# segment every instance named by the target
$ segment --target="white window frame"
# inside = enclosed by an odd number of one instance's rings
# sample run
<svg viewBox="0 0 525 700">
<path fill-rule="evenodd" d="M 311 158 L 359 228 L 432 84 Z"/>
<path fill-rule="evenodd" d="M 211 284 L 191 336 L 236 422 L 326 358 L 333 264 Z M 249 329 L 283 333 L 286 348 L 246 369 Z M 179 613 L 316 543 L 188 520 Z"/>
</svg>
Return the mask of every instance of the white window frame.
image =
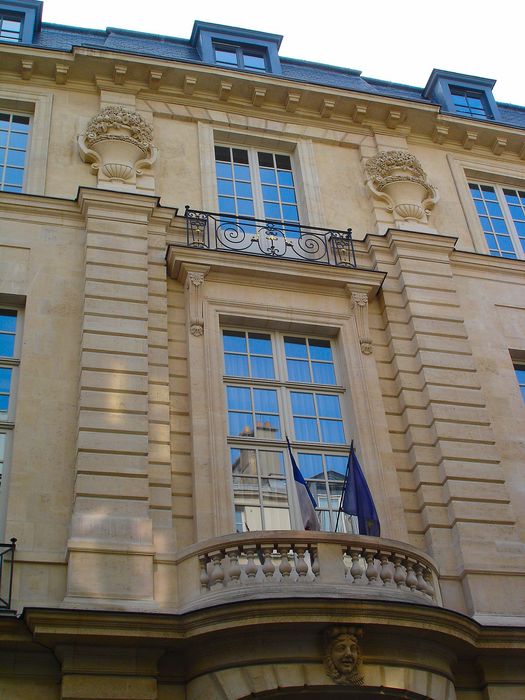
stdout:
<svg viewBox="0 0 525 700">
<path fill-rule="evenodd" d="M 8 310 L 16 312 L 16 331 L 13 357 L 0 356 L 0 368 L 12 368 L 7 417 L 0 417 L 0 432 L 6 436 L 5 443 L 4 460 L 2 470 L 0 490 L 0 541 L 4 534 L 7 505 L 7 496 L 9 485 L 9 470 L 11 458 L 13 436 L 15 425 L 15 417 L 17 392 L 22 343 L 23 315 L 23 309 L 17 306 L 0 302 L 0 311 Z"/>
<path fill-rule="evenodd" d="M 298 194 L 295 173 L 297 169 L 294 162 L 293 153 L 265 150 L 259 147 L 247 146 L 240 146 L 232 144 L 217 142 L 215 146 L 231 149 L 239 149 L 247 152 L 254 213 L 250 215 L 239 214 L 234 216 L 241 218 L 245 216 L 252 216 L 257 219 L 265 221 L 285 221 L 299 225 L 304 224 Z M 289 158 L 291 166 L 290 171 L 292 175 L 294 195 L 296 199 L 295 206 L 298 212 L 298 221 L 296 222 L 283 216 L 275 217 L 271 217 L 266 215 L 264 210 L 263 185 L 261 178 L 260 168 L 258 159 L 259 153 L 268 153 L 275 157 L 281 155 Z M 217 206 L 216 211 L 220 213 L 219 197 L 219 193 L 217 193 Z M 237 202 L 237 197 L 232 198 Z M 280 193 L 280 187 L 277 188 Z M 284 203 L 280 201 L 281 206 Z"/>
<path fill-rule="evenodd" d="M 215 166 L 215 145 L 223 144 L 231 147 L 248 148 L 266 152 L 279 153 L 290 156 L 301 226 L 324 227 L 326 220 L 323 212 L 313 143 L 311 139 L 293 139 L 285 137 L 286 124 L 275 121 L 261 133 L 260 128 L 247 131 L 240 129 L 227 129 L 209 123 L 199 122 L 198 126 L 202 193 L 202 209 L 209 212 L 218 212 L 218 197 Z M 258 124 L 262 121 L 256 120 Z"/>
<path fill-rule="evenodd" d="M 522 246 L 519 236 L 516 230 L 514 221 L 510 212 L 503 190 L 508 189 L 525 192 L 525 181 L 522 187 L 518 185 L 504 184 L 497 182 L 479 178 L 468 178 L 469 194 L 475 209 L 475 206 L 470 189 L 470 184 L 481 186 L 488 186 L 494 189 L 498 203 L 502 212 L 502 216 L 505 222 L 512 245 L 516 254 L 516 258 L 494 255 L 490 250 L 486 240 L 486 236 L 477 211 L 476 215 L 479 227 L 482 231 L 485 247 L 485 252 L 493 257 L 509 259 L 525 259 L 525 251 Z"/>
<path fill-rule="evenodd" d="M 0 102 L 0 113 L 9 114 L 11 118 L 16 116 L 25 117 L 29 119 L 28 128 L 28 135 L 23 168 L 23 176 L 21 189 L 21 193 L 26 192 L 26 184 L 28 177 L 28 169 L 29 157 L 31 146 L 31 136 L 33 124 L 33 118 L 30 113 L 13 110 L 3 110 Z M 11 190 L 7 190 L 2 187 L 2 183 L 0 180 L 0 191 L 7 192 L 11 192 Z M 6 145 L 6 150 L 8 153 L 11 149 Z M 0 166 L 4 166 L 4 162 L 0 162 Z M 5 167 L 8 167 L 6 160 Z"/>
<path fill-rule="evenodd" d="M 52 110 L 53 94 L 27 90 L 11 90 L 3 88 L 0 92 L 0 111 L 12 113 L 30 117 L 30 132 L 24 170 L 24 178 L 23 193 L 45 195 Z"/>
<path fill-rule="evenodd" d="M 341 372 L 338 368 L 338 356 L 335 338 L 322 337 L 315 333 L 305 333 L 290 331 L 283 332 L 270 329 L 246 327 L 237 325 L 223 324 L 221 328 L 221 340 L 225 414 L 228 410 L 226 395 L 226 386 L 252 387 L 276 390 L 277 395 L 281 434 L 280 438 L 270 439 L 229 435 L 227 430 L 226 441 L 229 458 L 231 448 L 237 449 L 254 450 L 259 449 L 283 453 L 283 457 L 289 506 L 288 510 L 292 529 L 303 529 L 291 464 L 286 443 L 286 434 L 290 438 L 293 454 L 300 468 L 300 453 L 311 453 L 323 456 L 323 466 L 325 455 L 332 455 L 347 459 L 350 447 L 350 423 L 347 404 L 348 392 L 343 384 L 325 384 L 292 380 L 288 379 L 284 338 L 289 336 L 330 341 L 334 369 L 337 383 Z M 337 443 L 297 440 L 295 434 L 291 396 L 292 391 L 338 396 L 342 424 L 345 434 L 345 442 Z M 274 379 L 266 379 L 226 374 L 224 360 L 223 331 L 233 331 L 262 333 L 271 337 L 274 374 Z M 339 530 L 343 532 L 357 532 L 356 520 L 342 513 L 339 524 Z M 331 507 L 327 505 L 319 510 L 327 510 L 337 517 L 337 509 Z M 237 527 L 237 516 L 234 502 L 233 521 Z M 234 499 L 233 474 L 231 480 L 232 501 Z M 335 529 L 335 521 L 330 526 Z M 258 472 L 258 483 L 261 477 Z M 260 503 L 261 512 L 264 506 Z"/>
</svg>

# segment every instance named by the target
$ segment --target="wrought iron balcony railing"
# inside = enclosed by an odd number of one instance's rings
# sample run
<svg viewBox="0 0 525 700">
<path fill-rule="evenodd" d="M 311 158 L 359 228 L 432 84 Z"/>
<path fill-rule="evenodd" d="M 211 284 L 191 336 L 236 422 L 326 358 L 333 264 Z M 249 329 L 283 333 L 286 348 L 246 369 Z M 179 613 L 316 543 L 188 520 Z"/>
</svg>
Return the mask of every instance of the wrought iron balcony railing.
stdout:
<svg viewBox="0 0 525 700">
<path fill-rule="evenodd" d="M 186 206 L 185 212 L 187 236 L 187 243 L 189 247 L 232 252 L 278 258 L 298 259 L 313 263 L 343 267 L 356 268 L 356 261 L 351 228 L 345 231 L 305 226 L 300 224 L 265 220 L 199 211 Z"/>
<path fill-rule="evenodd" d="M 10 543 L 0 543 L 0 612 L 3 610 L 11 610 L 11 605 L 14 561 L 17 538 L 11 538 Z"/>
</svg>

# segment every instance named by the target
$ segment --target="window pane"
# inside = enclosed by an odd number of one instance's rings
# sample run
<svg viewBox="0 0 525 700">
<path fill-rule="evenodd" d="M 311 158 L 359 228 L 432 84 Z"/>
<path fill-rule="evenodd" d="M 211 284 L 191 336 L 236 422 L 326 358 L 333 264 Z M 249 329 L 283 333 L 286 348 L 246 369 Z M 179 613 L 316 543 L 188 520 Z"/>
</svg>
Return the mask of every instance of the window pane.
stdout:
<svg viewBox="0 0 525 700">
<path fill-rule="evenodd" d="M 265 476 L 285 475 L 283 453 L 281 452 L 261 450 L 259 454 L 260 475 Z"/>
<path fill-rule="evenodd" d="M 252 407 L 251 402 L 250 389 L 241 387 L 227 386 L 227 396 L 228 408 L 233 409 L 251 411 Z"/>
<path fill-rule="evenodd" d="M 257 413 L 255 414 L 256 430 L 256 437 L 263 439 L 278 439 L 281 437 L 279 420 L 278 416 L 270 414 Z"/>
<path fill-rule="evenodd" d="M 259 389 L 254 389 L 254 402 L 255 410 L 266 412 L 271 412 L 278 413 L 277 393 L 275 390 Z"/>
<path fill-rule="evenodd" d="M 304 338 L 286 337 L 284 338 L 285 344 L 285 348 L 286 356 L 296 358 L 307 358 L 306 340 Z"/>
<path fill-rule="evenodd" d="M 254 333 L 249 333 L 248 337 L 249 347 L 251 353 L 266 355 L 271 356 L 272 352 L 272 347 L 270 335 Z"/>
<path fill-rule="evenodd" d="M 297 440 L 305 441 L 318 442 L 319 440 L 319 436 L 316 419 L 306 418 L 298 418 L 294 417 L 295 436 Z"/>
<path fill-rule="evenodd" d="M 313 478 L 324 478 L 323 463 L 322 454 L 298 453 L 298 462 L 300 470 L 304 478 L 308 479 Z"/>
<path fill-rule="evenodd" d="M 229 435 L 235 436 L 252 437 L 254 436 L 254 429 L 252 415 L 247 413 L 238 413 L 231 411 L 228 414 Z"/>
<path fill-rule="evenodd" d="M 234 355 L 226 353 L 225 356 L 225 372 L 227 375 L 248 377 L 249 373 L 248 360 L 247 356 L 239 355 Z"/>
<path fill-rule="evenodd" d="M 256 454 L 254 450 L 232 448 L 230 451 L 231 457 L 232 470 L 233 474 L 255 475 L 257 474 L 256 459 Z"/>
<path fill-rule="evenodd" d="M 271 358 L 262 357 L 256 356 L 251 356 L 251 362 L 252 376 L 256 378 L 265 378 L 270 379 L 274 378 L 273 362 Z"/>
<path fill-rule="evenodd" d="M 326 340 L 314 339 L 309 339 L 310 352 L 311 358 L 315 360 L 325 361 L 332 362 L 332 352 L 331 348 L 330 341 Z"/>
<path fill-rule="evenodd" d="M 327 417 L 340 418 L 341 416 L 339 401 L 339 397 L 332 395 L 316 394 L 317 407 L 319 415 L 323 417 Z"/>
<path fill-rule="evenodd" d="M 264 507 L 265 523 L 265 529 L 270 530 L 286 530 L 290 529 L 290 521 L 288 509 L 282 508 L 272 508 Z"/>
<path fill-rule="evenodd" d="M 315 416 L 315 411 L 313 395 L 314 394 L 301 392 L 291 392 L 292 412 L 293 410 L 294 415 L 306 415 Z"/>
<path fill-rule="evenodd" d="M 342 422 L 333 420 L 326 420 L 320 419 L 321 435 L 322 442 L 333 443 L 345 443 L 345 437 Z"/>
<path fill-rule="evenodd" d="M 215 59 L 217 63 L 223 63 L 233 65 L 237 65 L 237 55 L 235 50 L 231 50 L 221 47 L 220 49 L 218 48 L 215 49 Z"/>
<path fill-rule="evenodd" d="M 290 381 L 311 382 L 310 371 L 309 366 L 307 361 L 293 360 L 287 360 L 288 378 Z"/>
<path fill-rule="evenodd" d="M 348 457 L 346 456 L 326 455 L 326 467 L 329 479 L 332 476 L 337 479 L 340 477 L 344 477 L 346 473 L 347 465 L 348 461 Z"/>
<path fill-rule="evenodd" d="M 326 363 L 319 363 L 313 362 L 312 365 L 313 374 L 313 378 L 314 382 L 318 383 L 327 384 L 335 384 L 336 380 L 333 365 Z"/>
<path fill-rule="evenodd" d="M 0 356 L 7 357 L 13 357 L 14 353 L 15 340 L 15 336 L 7 334 L 0 333 Z"/>
<path fill-rule="evenodd" d="M 227 351 L 239 352 L 246 353 L 247 350 L 245 333 L 242 331 L 223 331 L 224 345 L 224 349 Z"/>
</svg>

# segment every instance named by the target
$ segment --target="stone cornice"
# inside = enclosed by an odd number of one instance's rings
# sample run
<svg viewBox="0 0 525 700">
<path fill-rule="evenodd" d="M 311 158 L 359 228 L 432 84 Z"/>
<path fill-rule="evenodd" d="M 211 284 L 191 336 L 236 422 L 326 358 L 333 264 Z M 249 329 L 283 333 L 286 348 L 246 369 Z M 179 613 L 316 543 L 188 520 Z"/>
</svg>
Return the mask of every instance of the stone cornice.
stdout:
<svg viewBox="0 0 525 700">
<path fill-rule="evenodd" d="M 339 288 L 343 293 L 347 284 L 360 288 L 368 294 L 369 298 L 375 297 L 384 280 L 386 273 L 370 270 L 339 267 L 292 260 L 288 258 L 274 258 L 258 255 L 251 255 L 228 252 L 204 250 L 171 243 L 168 247 L 167 256 L 168 274 L 174 279 L 178 279 L 185 264 L 198 264 L 210 267 L 210 275 L 234 274 L 237 279 L 254 279 L 267 280 L 271 278 L 272 283 L 281 282 L 305 283 L 330 288 Z"/>
<path fill-rule="evenodd" d="M 248 629 L 270 629 L 274 627 L 284 630 L 288 622 L 296 631 L 304 625 L 309 631 L 319 629 L 336 619 L 341 624 L 355 624 L 381 630 L 390 629 L 411 637 L 437 641 L 463 655 L 473 656 L 478 653 L 513 649 L 516 653 L 525 651 L 525 627 L 482 626 L 473 619 L 450 610 L 429 606 L 400 603 L 390 601 L 336 600 L 302 598 L 280 600 L 262 599 L 255 602 L 239 602 L 199 610 L 181 615 L 174 614 L 37 608 L 26 608 L 15 626 L 11 617 L 7 621 L 0 619 L 0 645 L 6 633 L 11 640 L 15 635 L 23 642 L 28 643 L 27 628 L 35 641 L 52 646 L 65 643 L 104 645 L 110 640 L 112 645 L 125 643 L 140 646 L 146 638 L 149 644 L 173 648 L 179 646 L 183 640 L 198 639 L 213 633 L 245 634 Z"/>
<path fill-rule="evenodd" d="M 0 192 L 0 218 L 7 219 L 14 218 L 19 221 L 22 216 L 24 221 L 31 220 L 37 222 L 49 221 L 58 226 L 69 226 L 78 227 L 82 225 L 82 219 L 77 202 L 74 200 L 30 194 L 18 194 L 6 192 Z"/>
<path fill-rule="evenodd" d="M 8 45 L 1 46 L 3 76 L 10 81 L 21 78 L 34 84 L 61 86 L 91 91 L 103 85 L 108 89 L 137 94 L 151 103 L 174 103 L 243 114 L 253 114 L 256 107 L 257 116 L 301 123 L 314 123 L 335 131 L 348 129 L 350 124 L 354 133 L 373 131 L 387 133 L 396 133 L 429 139 L 435 143 L 469 150 L 474 146 L 495 155 L 506 154 L 521 157 L 525 135 L 525 129 L 499 123 L 489 123 L 441 113 L 439 106 L 403 98 L 353 91 L 289 79 L 275 75 L 256 75 L 195 63 L 161 59 L 96 48 L 74 47 L 71 53 L 34 47 Z M 133 64 L 133 79 L 127 78 L 131 71 L 123 69 Z M 27 60 L 32 64 L 29 73 Z"/>
</svg>

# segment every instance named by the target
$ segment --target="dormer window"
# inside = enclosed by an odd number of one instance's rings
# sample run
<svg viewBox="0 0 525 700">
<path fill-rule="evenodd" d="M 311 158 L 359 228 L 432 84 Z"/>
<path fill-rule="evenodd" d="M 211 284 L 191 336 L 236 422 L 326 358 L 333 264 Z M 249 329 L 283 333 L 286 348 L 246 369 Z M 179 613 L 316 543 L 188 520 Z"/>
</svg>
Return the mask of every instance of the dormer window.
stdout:
<svg viewBox="0 0 525 700">
<path fill-rule="evenodd" d="M 450 91 L 455 109 L 457 113 L 480 118 L 492 119 L 493 118 L 485 98 L 485 94 L 480 91 L 469 89 L 464 87 L 451 85 Z"/>
<path fill-rule="evenodd" d="M 499 110 L 492 93 L 495 81 L 491 79 L 446 71 L 434 69 L 423 92 L 423 97 L 438 103 L 444 112 L 457 115 L 464 118 L 470 118 L 486 120 L 500 120 Z"/>
<path fill-rule="evenodd" d="M 40 32 L 42 11 L 42 0 L 0 0 L 0 42 L 29 44 L 33 42 L 35 33 Z"/>
<path fill-rule="evenodd" d="M 264 72 L 267 70 L 266 61 L 264 53 L 240 46 L 236 46 L 214 43 L 214 47 L 215 64 L 230 67 L 234 67 L 249 70 Z"/>
<path fill-rule="evenodd" d="M 13 13 L 0 12 L 0 40 L 4 42 L 16 43 L 21 41 L 22 35 L 22 28 L 23 24 L 21 15 Z"/>
<path fill-rule="evenodd" d="M 234 27 L 229 27 L 196 21 L 193 30 L 190 42 L 196 49 L 204 62 L 216 66 L 261 73 L 282 74 L 278 52 L 282 37 L 277 35 Z"/>
</svg>

